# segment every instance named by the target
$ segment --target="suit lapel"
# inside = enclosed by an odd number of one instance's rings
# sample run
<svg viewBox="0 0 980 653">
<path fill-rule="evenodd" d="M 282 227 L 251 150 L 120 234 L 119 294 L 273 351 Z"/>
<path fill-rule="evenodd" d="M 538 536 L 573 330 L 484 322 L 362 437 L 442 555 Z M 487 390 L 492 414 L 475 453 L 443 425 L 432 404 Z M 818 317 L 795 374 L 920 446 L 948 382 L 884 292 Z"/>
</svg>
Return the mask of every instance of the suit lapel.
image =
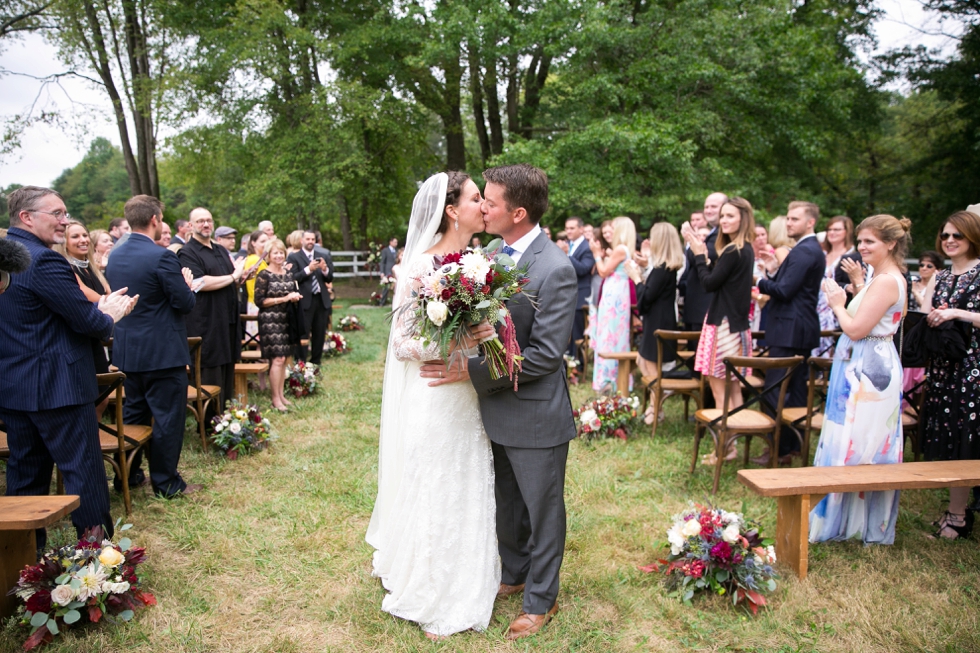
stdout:
<svg viewBox="0 0 980 653">
<path fill-rule="evenodd" d="M 532 242 L 526 251 L 522 255 L 518 265 L 520 267 L 527 266 L 527 271 L 529 275 L 532 267 L 537 259 L 537 256 L 544 248 L 548 239 L 545 233 L 541 232 Z"/>
</svg>

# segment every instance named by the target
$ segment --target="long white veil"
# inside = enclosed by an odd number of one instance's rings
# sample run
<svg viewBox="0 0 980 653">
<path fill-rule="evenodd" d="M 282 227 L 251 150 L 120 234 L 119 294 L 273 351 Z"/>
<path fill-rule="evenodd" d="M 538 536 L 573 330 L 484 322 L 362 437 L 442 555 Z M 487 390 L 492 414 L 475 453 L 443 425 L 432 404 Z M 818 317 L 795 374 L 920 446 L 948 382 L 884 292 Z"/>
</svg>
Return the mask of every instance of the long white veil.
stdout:
<svg viewBox="0 0 980 653">
<path fill-rule="evenodd" d="M 400 481 L 404 459 L 398 429 L 402 397 L 409 375 L 417 372 L 395 357 L 393 342 L 398 326 L 397 314 L 391 325 L 385 366 L 379 444 L 378 493 L 366 537 L 367 542 L 379 550 L 384 544 L 384 531 Z M 438 173 L 424 182 L 414 199 L 401 266 L 402 273 L 397 280 L 392 307 L 395 312 L 409 297 L 410 281 L 408 271 L 412 270 L 417 260 L 441 238 L 437 231 L 443 218 L 448 181 L 447 173 Z"/>
</svg>

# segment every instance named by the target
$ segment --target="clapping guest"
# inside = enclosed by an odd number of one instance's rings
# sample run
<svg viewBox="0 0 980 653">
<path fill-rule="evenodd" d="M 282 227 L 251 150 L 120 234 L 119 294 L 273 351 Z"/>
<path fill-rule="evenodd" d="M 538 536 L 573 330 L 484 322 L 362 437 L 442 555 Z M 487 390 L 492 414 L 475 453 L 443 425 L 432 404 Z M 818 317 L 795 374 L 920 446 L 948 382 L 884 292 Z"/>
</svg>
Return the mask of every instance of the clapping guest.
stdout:
<svg viewBox="0 0 980 653">
<path fill-rule="evenodd" d="M 300 342 L 296 335 L 303 330 L 298 312 L 289 310 L 289 305 L 300 301 L 303 297 L 298 291 L 297 281 L 284 268 L 286 257 L 286 248 L 280 239 L 273 239 L 266 244 L 267 267 L 258 274 L 255 285 L 255 302 L 259 309 L 258 324 L 262 356 L 270 361 L 269 377 L 273 408 L 285 412 L 291 403 L 284 396 L 285 368 L 285 359 Z"/>
<path fill-rule="evenodd" d="M 595 353 L 593 384 L 593 389 L 599 392 L 611 387 L 615 392 L 618 372 L 618 361 L 601 358 L 599 354 L 607 352 L 630 352 L 631 322 L 631 295 L 625 262 L 631 259 L 635 251 L 636 235 L 634 222 L 629 217 L 617 217 L 611 223 L 611 249 L 606 253 L 597 238 L 590 243 L 597 271 L 603 280 L 596 312 L 593 349 Z"/>
<path fill-rule="evenodd" d="M 754 213 L 751 204 L 743 198 L 733 196 L 721 206 L 718 224 L 718 235 L 715 241 L 716 260 L 711 262 L 703 237 L 686 225 L 682 232 L 694 257 L 696 273 L 703 290 L 713 295 L 702 327 L 695 359 L 695 369 L 705 375 L 708 380 L 716 406 L 723 406 L 725 399 L 725 371 L 724 358 L 731 356 L 751 356 L 752 347 L 749 317 L 754 259 L 751 243 L 755 233 Z M 729 388 L 729 410 L 742 405 L 741 387 L 736 379 Z M 737 455 L 734 442 L 726 454 L 726 460 L 733 460 Z M 716 461 L 713 453 L 702 459 L 702 464 L 715 465 Z M 751 371 L 744 367 L 739 372 L 746 376 Z"/>
<path fill-rule="evenodd" d="M 95 261 L 99 270 L 104 273 L 108 260 L 109 254 L 113 246 L 113 240 L 106 230 L 100 229 L 96 229 L 89 232 L 90 243 L 94 250 Z"/>
<path fill-rule="evenodd" d="M 768 244 L 774 251 L 777 263 L 777 267 L 786 258 L 795 244 L 795 240 L 788 234 L 787 223 L 787 216 L 780 215 L 774 218 L 770 223 L 768 229 Z"/>
<path fill-rule="evenodd" d="M 825 277 L 836 280 L 842 287 L 847 283 L 849 269 L 853 270 L 853 264 L 861 262 L 861 257 L 854 247 L 854 223 L 848 216 L 834 216 L 828 223 L 823 244 L 826 262 L 825 269 Z M 825 292 L 821 290 L 817 308 L 822 330 L 834 330 L 838 328 L 838 323 L 834 312 L 828 304 Z M 819 346 L 812 351 L 814 356 L 830 356 L 835 342 L 832 337 L 822 338 Z M 863 272 L 857 275 L 861 277 L 863 282 Z"/>
<path fill-rule="evenodd" d="M 912 299 L 909 310 L 928 312 L 931 305 L 931 298 L 934 291 L 937 271 L 944 269 L 944 260 L 942 255 L 933 250 L 926 250 L 919 256 L 918 269 L 918 277 L 913 279 L 912 290 Z"/>
</svg>

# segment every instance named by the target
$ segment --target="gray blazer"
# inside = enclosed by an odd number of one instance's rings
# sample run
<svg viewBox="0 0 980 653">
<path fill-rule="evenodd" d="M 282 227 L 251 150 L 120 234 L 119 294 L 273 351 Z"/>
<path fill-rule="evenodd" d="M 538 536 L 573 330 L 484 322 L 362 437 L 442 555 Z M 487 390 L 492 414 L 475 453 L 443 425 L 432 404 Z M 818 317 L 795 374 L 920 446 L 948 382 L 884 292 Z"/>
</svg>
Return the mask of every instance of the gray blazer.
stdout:
<svg viewBox="0 0 980 653">
<path fill-rule="evenodd" d="M 576 436 L 563 356 L 569 343 L 576 307 L 576 273 L 567 256 L 542 232 L 522 256 L 518 265 L 528 267 L 529 282 L 523 292 L 507 303 L 514 322 L 523 359 L 523 368 L 518 378 L 519 386 L 515 393 L 512 381 L 506 375 L 494 382 L 481 356 L 469 360 L 469 374 L 479 398 L 484 426 L 491 440 L 500 445 L 527 448 L 549 448 L 568 442 Z M 527 295 L 531 296 L 537 305 L 536 310 Z"/>
<path fill-rule="evenodd" d="M 393 252 L 390 246 L 386 245 L 381 251 L 380 262 L 380 266 L 379 264 L 381 274 L 387 276 L 391 276 L 393 267 L 395 265 L 396 257 L 396 252 Z"/>
</svg>

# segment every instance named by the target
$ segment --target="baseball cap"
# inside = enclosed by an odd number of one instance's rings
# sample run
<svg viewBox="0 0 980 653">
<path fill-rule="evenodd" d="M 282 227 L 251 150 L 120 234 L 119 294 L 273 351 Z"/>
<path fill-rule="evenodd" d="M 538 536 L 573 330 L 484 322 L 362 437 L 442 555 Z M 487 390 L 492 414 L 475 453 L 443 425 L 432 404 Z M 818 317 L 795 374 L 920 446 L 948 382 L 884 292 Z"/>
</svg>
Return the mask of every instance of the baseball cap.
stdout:
<svg viewBox="0 0 980 653">
<path fill-rule="evenodd" d="M 228 236 L 237 234 L 237 230 L 233 228 L 226 226 L 221 226 L 216 229 L 215 234 L 215 238 L 220 238 Z"/>
</svg>

